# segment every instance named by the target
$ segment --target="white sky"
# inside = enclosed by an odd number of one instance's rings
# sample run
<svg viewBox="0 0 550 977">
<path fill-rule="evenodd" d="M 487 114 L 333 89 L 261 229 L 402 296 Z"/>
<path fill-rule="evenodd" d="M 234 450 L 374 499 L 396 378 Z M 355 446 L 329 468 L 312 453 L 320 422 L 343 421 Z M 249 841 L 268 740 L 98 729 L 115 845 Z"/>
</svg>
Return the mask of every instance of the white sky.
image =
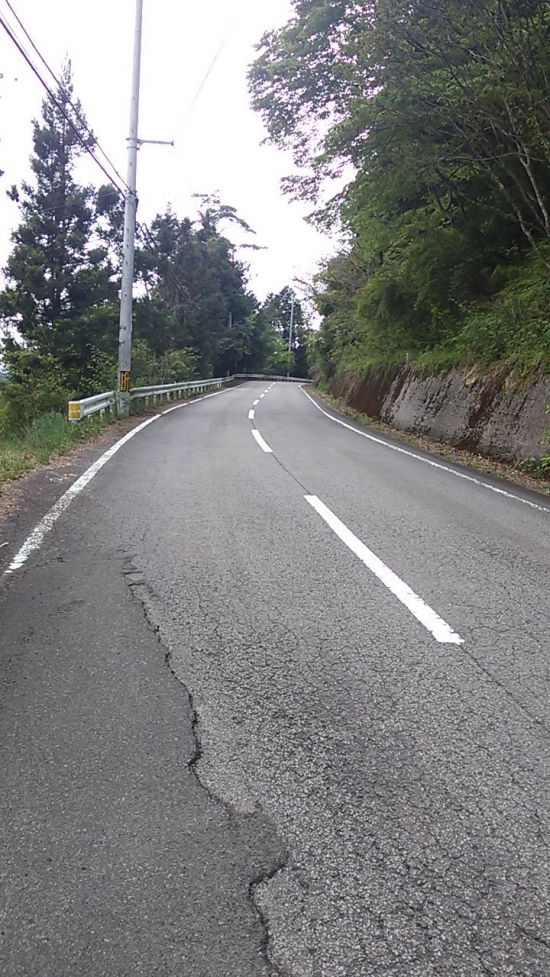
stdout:
<svg viewBox="0 0 550 977">
<path fill-rule="evenodd" d="M 279 180 L 293 170 L 289 155 L 260 144 L 266 135 L 259 117 L 250 108 L 246 82 L 246 70 L 254 57 L 254 46 L 266 29 L 283 25 L 290 14 L 290 0 L 145 0 L 140 137 L 175 140 L 176 148 L 144 147 L 140 150 L 138 177 L 141 220 L 149 221 L 170 202 L 180 218 L 197 214 L 190 194 L 219 192 L 222 202 L 233 205 L 257 232 L 255 242 L 268 248 L 262 252 L 241 251 L 241 258 L 251 264 L 250 286 L 260 298 L 289 284 L 294 276 L 310 281 L 319 259 L 332 250 L 331 243 L 303 222 L 308 208 L 291 202 L 280 193 Z M 50 67 L 57 73 L 66 54 L 72 58 L 76 94 L 81 100 L 89 123 L 118 170 L 125 176 L 135 0 L 10 0 Z M 31 151 L 31 120 L 39 114 L 44 91 L 2 28 L 0 31 L 0 158 L 0 168 L 6 172 L 0 183 L 0 266 L 4 264 L 10 248 L 9 233 L 18 223 L 18 209 L 5 196 L 5 190 L 28 174 L 28 158 Z M 226 36 L 226 44 L 190 115 L 188 108 L 218 48 Z M 91 160 L 79 177 L 88 182 L 106 182 Z M 0 0 L 0 11 L 11 26 L 14 21 L 4 0 Z"/>
</svg>

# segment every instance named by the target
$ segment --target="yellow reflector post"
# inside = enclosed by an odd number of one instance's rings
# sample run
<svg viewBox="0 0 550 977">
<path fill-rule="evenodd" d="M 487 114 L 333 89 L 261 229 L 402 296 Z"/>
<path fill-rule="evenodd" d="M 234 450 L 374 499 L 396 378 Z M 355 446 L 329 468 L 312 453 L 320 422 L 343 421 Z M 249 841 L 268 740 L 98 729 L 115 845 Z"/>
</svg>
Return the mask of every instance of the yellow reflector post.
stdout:
<svg viewBox="0 0 550 977">
<path fill-rule="evenodd" d="M 120 392 L 125 393 L 129 393 L 131 388 L 131 376 L 130 372 L 121 371 L 119 374 L 119 386 Z"/>
<path fill-rule="evenodd" d="M 69 402 L 68 407 L 68 419 L 71 421 L 77 421 L 81 419 L 81 407 L 80 402 Z"/>
</svg>

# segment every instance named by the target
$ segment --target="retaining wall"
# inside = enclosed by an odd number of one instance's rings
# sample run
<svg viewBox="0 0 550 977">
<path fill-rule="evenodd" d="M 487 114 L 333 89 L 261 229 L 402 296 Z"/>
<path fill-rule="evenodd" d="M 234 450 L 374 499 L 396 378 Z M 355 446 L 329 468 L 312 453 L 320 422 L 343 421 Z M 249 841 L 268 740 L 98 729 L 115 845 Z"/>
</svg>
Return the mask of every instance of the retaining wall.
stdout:
<svg viewBox="0 0 550 977">
<path fill-rule="evenodd" d="M 550 444 L 542 438 L 550 425 L 550 415 L 545 411 L 550 400 L 550 377 L 543 373 L 527 378 L 519 378 L 510 367 L 494 365 L 486 369 L 468 367 L 454 368 L 444 372 L 427 371 L 412 364 L 406 366 L 370 370 L 364 377 L 341 376 L 333 380 L 330 390 L 335 396 L 342 397 L 355 409 L 399 429 L 426 435 L 465 450 L 516 463 L 526 458 L 537 458 L 550 453 Z"/>
</svg>

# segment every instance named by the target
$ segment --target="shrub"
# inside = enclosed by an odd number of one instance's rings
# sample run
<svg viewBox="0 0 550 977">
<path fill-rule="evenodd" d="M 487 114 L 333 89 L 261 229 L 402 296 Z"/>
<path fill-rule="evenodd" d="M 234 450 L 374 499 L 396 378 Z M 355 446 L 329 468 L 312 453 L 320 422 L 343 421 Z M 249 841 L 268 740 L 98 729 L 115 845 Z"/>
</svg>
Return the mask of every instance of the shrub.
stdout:
<svg viewBox="0 0 550 977">
<path fill-rule="evenodd" d="M 9 380 L 2 385 L 3 409 L 4 424 L 11 429 L 21 428 L 44 413 L 55 412 L 65 413 L 68 401 L 71 397 L 71 393 L 66 387 L 55 359 L 49 354 L 44 354 L 12 344 L 6 355 L 9 374 Z"/>
</svg>

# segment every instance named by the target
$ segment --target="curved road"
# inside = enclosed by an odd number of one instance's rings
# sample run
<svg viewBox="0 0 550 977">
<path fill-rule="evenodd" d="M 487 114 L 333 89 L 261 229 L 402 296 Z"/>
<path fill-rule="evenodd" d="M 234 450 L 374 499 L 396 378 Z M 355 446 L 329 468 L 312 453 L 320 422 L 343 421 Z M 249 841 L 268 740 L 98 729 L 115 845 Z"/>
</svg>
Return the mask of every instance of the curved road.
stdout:
<svg viewBox="0 0 550 977">
<path fill-rule="evenodd" d="M 0 700 L 1 927 L 3 975 L 248 977 L 278 973 L 295 977 L 547 977 L 550 972 L 550 745 L 550 501 L 467 471 L 347 422 L 292 384 L 249 383 L 161 416 L 125 444 L 74 499 L 36 550 L 8 577 L 1 596 L 3 661 Z"/>
</svg>

